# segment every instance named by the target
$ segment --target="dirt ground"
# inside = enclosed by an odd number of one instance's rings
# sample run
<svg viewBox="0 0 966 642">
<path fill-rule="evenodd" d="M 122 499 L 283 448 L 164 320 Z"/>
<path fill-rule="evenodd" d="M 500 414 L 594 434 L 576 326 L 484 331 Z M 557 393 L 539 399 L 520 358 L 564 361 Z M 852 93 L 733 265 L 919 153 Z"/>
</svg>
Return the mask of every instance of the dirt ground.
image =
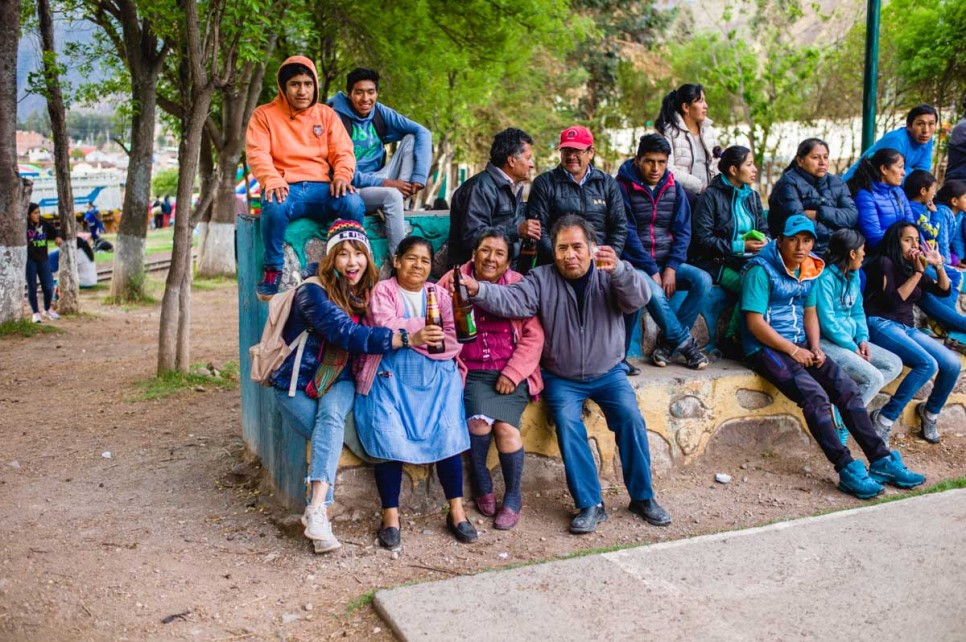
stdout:
<svg viewBox="0 0 966 642">
<path fill-rule="evenodd" d="M 389 639 L 393 636 L 368 603 L 374 589 L 550 559 L 592 549 L 650 543 L 751 526 L 863 504 L 835 490 L 833 472 L 815 446 L 795 453 L 749 448 L 676 469 L 655 481 L 660 498 L 675 520 L 666 530 L 648 526 L 624 510 L 628 498 L 621 487 L 608 490 L 605 500 L 612 518 L 593 535 L 575 538 L 566 532 L 572 506 L 561 477 L 559 493 L 525 492 L 523 518 L 515 531 L 497 532 L 470 509 L 482 537 L 476 545 L 459 545 L 445 533 L 442 515 L 403 515 L 403 551 L 395 555 L 374 546 L 377 505 L 334 523 L 344 546 L 338 553 L 317 557 L 287 515 L 257 485 L 258 466 L 249 462 L 241 437 L 239 389 L 189 388 L 167 399 L 139 402 L 135 382 L 150 377 L 155 368 L 159 306 L 124 309 L 101 304 L 102 292 L 84 294 L 84 316 L 58 321 L 59 334 L 0 339 L 0 640 L 270 640 Z M 237 295 L 232 283 L 192 294 L 192 362 L 237 362 Z M 930 483 L 963 475 L 966 425 L 936 446 L 903 436 L 897 443 L 911 467 L 928 473 Z M 716 472 L 730 473 L 735 480 L 726 486 L 713 481 Z"/>
</svg>

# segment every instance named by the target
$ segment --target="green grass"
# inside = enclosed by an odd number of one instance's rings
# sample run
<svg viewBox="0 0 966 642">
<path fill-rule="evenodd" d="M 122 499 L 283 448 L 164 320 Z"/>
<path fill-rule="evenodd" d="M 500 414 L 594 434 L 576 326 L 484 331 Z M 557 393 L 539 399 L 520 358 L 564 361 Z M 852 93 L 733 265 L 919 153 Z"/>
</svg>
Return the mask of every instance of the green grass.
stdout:
<svg viewBox="0 0 966 642">
<path fill-rule="evenodd" d="M 376 591 L 381 589 L 374 589 L 364 594 L 350 602 L 347 606 L 346 609 L 347 614 L 350 615 L 360 609 L 369 607 L 373 601 Z"/>
<path fill-rule="evenodd" d="M 136 383 L 138 392 L 128 401 L 148 401 L 166 398 L 186 390 L 201 386 L 207 389 L 212 388 L 228 389 L 233 388 L 238 384 L 239 374 L 238 364 L 229 362 L 224 365 L 218 377 L 199 373 L 206 370 L 204 366 L 200 364 L 194 365 L 189 373 L 175 372 L 170 372 Z"/>
<path fill-rule="evenodd" d="M 164 282 L 159 278 L 153 278 L 145 273 L 142 295 L 136 299 L 118 302 L 110 294 L 102 299 L 102 303 L 106 305 L 116 306 L 125 311 L 129 311 L 147 306 L 152 306 L 158 303 L 164 291 Z"/>
<path fill-rule="evenodd" d="M 10 321 L 0 324 L 0 338 L 16 336 L 25 337 L 32 337 L 38 334 L 52 334 L 61 332 L 61 330 L 52 325 L 44 323 L 33 323 L 30 318 L 25 318 L 18 321 Z"/>
<path fill-rule="evenodd" d="M 210 291 L 219 289 L 228 286 L 233 286 L 237 283 L 237 279 L 233 277 L 218 276 L 209 278 L 205 277 L 196 277 L 192 282 L 192 289 L 199 291 Z"/>
<path fill-rule="evenodd" d="M 145 259 L 148 260 L 171 254 L 173 247 L 173 228 L 165 228 L 160 230 L 149 230 L 146 235 L 145 242 Z M 95 255 L 95 262 L 98 267 L 112 264 L 114 253 L 98 252 Z M 101 237 L 116 246 L 117 239 L 115 234 L 106 234 Z M 197 248 L 197 238 L 192 236 L 192 246 Z"/>
</svg>

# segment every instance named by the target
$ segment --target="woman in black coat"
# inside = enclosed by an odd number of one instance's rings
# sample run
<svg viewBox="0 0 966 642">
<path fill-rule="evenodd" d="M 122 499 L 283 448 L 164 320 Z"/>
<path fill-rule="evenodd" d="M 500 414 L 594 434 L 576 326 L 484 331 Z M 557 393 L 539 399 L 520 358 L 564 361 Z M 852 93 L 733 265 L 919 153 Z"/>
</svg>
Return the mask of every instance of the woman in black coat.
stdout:
<svg viewBox="0 0 966 642">
<path fill-rule="evenodd" d="M 775 185 L 769 200 L 769 229 L 781 230 L 787 217 L 798 214 L 803 215 L 814 221 L 817 234 L 814 253 L 824 254 L 831 236 L 837 229 L 857 229 L 858 211 L 847 186 L 839 177 L 829 173 L 829 156 L 828 145 L 819 138 L 809 138 L 800 143 L 795 158 L 784 171 L 783 175 Z"/>
</svg>

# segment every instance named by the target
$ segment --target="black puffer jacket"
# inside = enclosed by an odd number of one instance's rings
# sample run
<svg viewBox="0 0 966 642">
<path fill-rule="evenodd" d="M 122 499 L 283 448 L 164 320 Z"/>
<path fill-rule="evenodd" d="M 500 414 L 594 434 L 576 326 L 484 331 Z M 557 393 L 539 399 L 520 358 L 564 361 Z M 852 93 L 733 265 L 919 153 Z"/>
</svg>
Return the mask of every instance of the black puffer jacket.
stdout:
<svg viewBox="0 0 966 642">
<path fill-rule="evenodd" d="M 737 240 L 733 215 L 733 201 L 738 191 L 726 180 L 719 175 L 698 198 L 692 217 L 692 231 L 688 262 L 710 273 L 717 283 L 726 259 L 735 256 L 732 243 Z M 769 230 L 758 192 L 751 190 L 745 201 L 746 208 L 754 219 L 754 228 L 768 236 Z"/>
<path fill-rule="evenodd" d="M 627 226 L 622 195 L 619 186 L 613 177 L 594 167 L 587 168 L 590 173 L 583 185 L 578 185 L 561 166 L 539 175 L 534 181 L 527 204 L 527 217 L 539 220 L 541 224 L 540 264 L 552 263 L 553 253 L 549 232 L 555 222 L 566 214 L 578 214 L 592 224 L 597 233 L 597 243 L 611 246 L 619 257 L 623 250 L 627 233 Z"/>
<path fill-rule="evenodd" d="M 457 189 L 452 198 L 447 260 L 450 265 L 463 264 L 469 260 L 479 235 L 485 228 L 495 228 L 503 232 L 513 244 L 511 254 L 519 239 L 518 227 L 524 217 L 523 201 L 514 192 L 512 183 L 492 164 L 488 163 L 484 171 L 473 176 Z"/>
<path fill-rule="evenodd" d="M 784 222 L 792 215 L 803 214 L 804 210 L 817 210 L 815 222 L 817 237 L 814 252 L 821 255 L 825 251 L 830 237 L 836 230 L 844 228 L 857 229 L 858 211 L 847 186 L 838 176 L 828 174 L 818 179 L 796 166 L 785 172 L 775 185 L 769 200 L 768 224 L 770 229 L 777 235 L 784 227 Z"/>
</svg>

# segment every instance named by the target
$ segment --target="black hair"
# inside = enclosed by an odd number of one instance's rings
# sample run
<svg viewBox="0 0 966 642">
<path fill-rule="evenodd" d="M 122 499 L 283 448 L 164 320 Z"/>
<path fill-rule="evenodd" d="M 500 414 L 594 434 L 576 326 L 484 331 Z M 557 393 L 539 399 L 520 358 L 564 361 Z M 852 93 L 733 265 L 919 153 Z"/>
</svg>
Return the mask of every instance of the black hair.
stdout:
<svg viewBox="0 0 966 642">
<path fill-rule="evenodd" d="M 927 190 L 939 181 L 929 172 L 925 170 L 918 169 L 909 173 L 905 178 L 903 189 L 908 199 L 911 201 L 920 196 L 922 190 Z"/>
<path fill-rule="evenodd" d="M 660 111 L 655 123 L 656 130 L 663 134 L 668 134 L 675 125 L 674 115 L 679 114 L 683 119 L 684 115 L 683 105 L 699 100 L 704 92 L 703 86 L 699 84 L 684 84 L 668 93 L 662 101 Z"/>
<path fill-rule="evenodd" d="M 506 233 L 498 228 L 492 227 L 487 227 L 480 232 L 476 238 L 473 248 L 473 251 L 478 250 L 483 240 L 490 238 L 495 238 L 503 240 L 507 244 L 508 251 L 511 250 L 513 245 Z"/>
<path fill-rule="evenodd" d="M 916 118 L 923 115 L 933 115 L 936 119 L 938 124 L 939 116 L 937 110 L 932 106 L 928 104 L 920 104 L 910 110 L 907 115 L 906 120 L 906 126 L 910 128 Z"/>
<path fill-rule="evenodd" d="M 298 75 L 308 75 L 313 78 L 313 81 L 317 83 L 316 77 L 312 70 L 307 66 L 301 63 L 295 62 L 283 65 L 278 72 L 278 83 L 283 90 L 289 80 Z M 319 89 L 316 86 L 316 91 Z"/>
<path fill-rule="evenodd" d="M 550 230 L 551 243 L 555 246 L 557 237 L 562 230 L 568 228 L 577 227 L 582 230 L 589 244 L 593 244 L 597 243 L 597 233 L 592 224 L 580 215 L 572 213 L 567 213 L 555 222 Z"/>
<path fill-rule="evenodd" d="M 670 156 L 672 150 L 670 144 L 664 136 L 657 134 L 649 134 L 641 136 L 636 154 L 636 158 L 641 158 L 647 153 L 662 153 Z"/>
<path fill-rule="evenodd" d="M 346 84 L 346 94 L 350 94 L 355 84 L 361 81 L 372 81 L 375 85 L 377 93 L 379 89 L 379 73 L 371 68 L 358 67 L 347 73 Z"/>
<path fill-rule="evenodd" d="M 494 166 L 502 168 L 506 164 L 509 157 L 523 153 L 525 144 L 533 145 L 533 139 L 525 131 L 515 128 L 508 128 L 495 135 L 490 150 L 490 161 Z"/>
<path fill-rule="evenodd" d="M 33 211 L 41 209 L 40 208 L 39 204 L 34 202 L 30 202 L 27 211 L 28 217 Z"/>
<path fill-rule="evenodd" d="M 446 199 L 441 197 L 438 197 L 433 201 L 432 210 L 449 210 L 450 207 Z"/>
<path fill-rule="evenodd" d="M 847 182 L 853 199 L 861 189 L 871 190 L 872 185 L 881 179 L 880 171 L 881 167 L 890 167 L 905 157 L 895 149 L 887 148 L 878 149 L 871 157 L 861 156 L 855 173 Z"/>
<path fill-rule="evenodd" d="M 408 251 L 416 245 L 422 245 L 426 247 L 432 260 L 434 256 L 434 250 L 430 241 L 420 236 L 415 235 L 411 235 L 404 238 L 399 244 L 395 253 L 394 258 L 399 259 Z"/>
<path fill-rule="evenodd" d="M 795 157 L 782 173 L 788 172 L 798 165 L 798 161 L 804 160 L 813 150 L 816 146 L 823 146 L 828 153 L 829 148 L 828 144 L 823 140 L 819 138 L 807 138 L 800 143 L 797 149 Z"/>
<path fill-rule="evenodd" d="M 851 252 L 859 250 L 866 242 L 865 237 L 857 230 L 846 228 L 840 228 L 831 235 L 824 258 L 827 264 L 836 266 L 847 280 L 850 274 Z"/>
<path fill-rule="evenodd" d="M 949 206 L 952 198 L 960 198 L 966 195 L 966 181 L 955 179 L 946 181 L 942 187 L 937 193 L 934 201 Z"/>
<path fill-rule="evenodd" d="M 726 178 L 729 176 L 728 169 L 732 167 L 738 167 L 746 161 L 751 152 L 748 148 L 736 145 L 725 149 L 718 164 L 718 168 L 721 174 Z"/>
<path fill-rule="evenodd" d="M 871 258 L 886 257 L 906 276 L 910 275 L 915 268 L 906 259 L 901 246 L 901 235 L 903 230 L 910 227 L 918 231 L 918 227 L 913 223 L 906 221 L 898 221 L 889 226 L 884 235 L 875 249 Z"/>
</svg>

